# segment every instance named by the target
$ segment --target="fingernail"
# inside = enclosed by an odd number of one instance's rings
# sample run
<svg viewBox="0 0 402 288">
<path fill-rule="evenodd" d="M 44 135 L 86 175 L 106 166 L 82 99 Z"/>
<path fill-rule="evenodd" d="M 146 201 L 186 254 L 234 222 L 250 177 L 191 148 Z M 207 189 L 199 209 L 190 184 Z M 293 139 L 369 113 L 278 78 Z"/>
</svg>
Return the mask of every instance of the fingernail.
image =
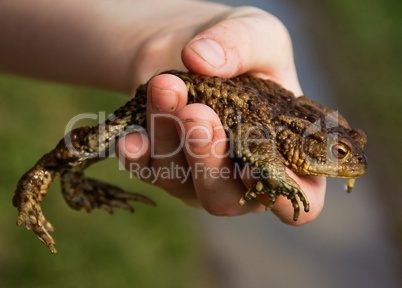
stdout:
<svg viewBox="0 0 402 288">
<path fill-rule="evenodd" d="M 222 66 L 226 63 L 226 57 L 225 52 L 222 47 L 219 43 L 210 39 L 204 38 L 198 40 L 194 42 L 190 45 L 191 49 L 201 58 L 206 62 L 215 68 L 218 68 Z"/>
<path fill-rule="evenodd" d="M 206 121 L 198 119 L 197 120 L 193 119 L 187 119 L 182 122 L 185 128 L 186 132 L 185 138 L 185 142 L 192 147 L 197 148 L 201 148 L 206 146 L 210 144 L 213 138 L 213 131 L 211 125 Z"/>
<path fill-rule="evenodd" d="M 172 112 L 176 110 L 178 103 L 178 96 L 175 92 L 171 90 L 161 89 L 156 87 L 152 87 L 151 90 L 152 103 L 155 108 L 162 112 Z"/>
</svg>

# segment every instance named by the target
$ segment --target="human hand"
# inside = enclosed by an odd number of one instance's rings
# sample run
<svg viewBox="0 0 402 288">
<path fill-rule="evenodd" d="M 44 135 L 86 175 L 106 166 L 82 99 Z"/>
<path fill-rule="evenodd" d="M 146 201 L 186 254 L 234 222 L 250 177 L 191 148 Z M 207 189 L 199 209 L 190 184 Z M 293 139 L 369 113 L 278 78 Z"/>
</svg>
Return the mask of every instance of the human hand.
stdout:
<svg viewBox="0 0 402 288">
<path fill-rule="evenodd" d="M 247 73 L 264 78 L 269 78 L 281 84 L 298 95 L 302 93 L 294 66 L 291 42 L 285 27 L 273 16 L 255 8 L 246 7 L 234 9 L 224 5 L 201 1 L 179 0 L 162 1 L 158 0 L 118 1 L 72 0 L 49 1 L 45 0 L 17 1 L 0 1 L 0 19 L 8 25 L 0 25 L 0 71 L 37 78 L 109 89 L 127 93 L 160 72 L 169 69 L 188 69 L 196 73 L 226 77 Z M 212 110 L 201 104 L 186 105 L 187 94 L 180 79 L 167 75 L 159 75 L 150 82 L 148 97 L 148 124 L 150 116 L 160 113 L 169 113 L 183 119 L 192 119 L 204 125 L 207 135 L 193 129 L 190 121 L 174 121 L 164 118 L 158 118 L 154 129 L 147 130 L 154 136 L 155 150 L 160 153 L 174 150 L 181 143 L 180 135 L 183 130 L 193 141 L 184 141 L 183 149 L 173 157 L 160 159 L 150 158 L 150 151 L 146 149 L 145 154 L 140 157 L 134 157 L 128 152 L 136 152 L 146 145 L 140 135 L 130 135 L 120 142 L 120 152 L 126 156 L 124 162 L 128 165 L 132 163 L 156 169 L 169 166 L 172 162 L 186 169 L 200 163 L 205 168 L 233 168 L 233 161 L 226 157 L 194 157 L 190 152 L 204 154 L 214 148 L 219 155 L 228 149 L 220 121 Z M 196 178 L 191 179 L 183 184 L 174 179 L 157 179 L 156 184 L 164 188 L 171 194 L 189 203 L 199 204 L 213 215 L 235 215 L 262 210 L 263 206 L 257 203 L 241 207 L 236 203 L 252 183 L 235 179 L 213 179 L 209 177 Z M 298 177 L 288 171 L 304 190 L 310 202 L 310 212 L 301 214 L 297 223 L 292 220 L 293 210 L 289 201 L 285 199 L 278 199 L 273 211 L 281 220 L 294 225 L 302 224 L 313 220 L 320 212 L 324 203 L 325 181 L 320 177 Z M 211 136 L 211 141 L 205 142 L 205 136 Z M 177 129 L 178 125 L 184 129 Z"/>
<path fill-rule="evenodd" d="M 235 9 L 210 3 L 186 2 L 186 14 L 178 13 L 173 23 L 159 17 L 160 23 L 169 23 L 163 30 L 148 37 L 133 62 L 133 87 L 159 72 L 169 69 L 188 69 L 196 73 L 229 77 L 244 73 L 252 74 L 259 77 L 272 79 L 298 95 L 302 94 L 293 60 L 292 47 L 288 32 L 281 22 L 271 15 L 255 8 L 239 8 Z M 252 184 L 248 179 L 220 177 L 195 173 L 200 166 L 205 171 L 222 171 L 234 166 L 233 160 L 228 157 L 218 157 L 225 154 L 229 148 L 222 125 L 218 117 L 209 107 L 199 104 L 186 105 L 187 99 L 187 90 L 180 78 L 170 75 L 157 75 L 149 82 L 147 110 L 148 132 L 154 135 L 152 142 L 158 155 L 170 153 L 180 147 L 184 148 L 170 157 L 151 158 L 150 143 L 139 134 L 130 134 L 120 141 L 118 147 L 119 153 L 125 156 L 123 160 L 127 168 L 134 163 L 142 167 L 152 167 L 153 171 L 170 167 L 183 167 L 186 172 L 191 167 L 192 175 L 185 183 L 181 182 L 182 178 L 156 179 L 155 183 L 172 195 L 192 205 L 200 205 L 211 214 L 232 216 L 265 209 L 263 205 L 255 201 L 244 206 L 239 206 L 238 201 Z M 300 225 L 314 220 L 322 210 L 325 193 L 325 177 L 300 177 L 287 170 L 290 176 L 296 180 L 306 194 L 310 202 L 310 213 L 302 212 L 297 222 L 293 221 L 293 208 L 290 201 L 283 197 L 279 197 L 272 211 L 283 221 L 292 225 Z M 155 118 L 151 128 L 151 115 L 156 115 L 161 113 L 174 115 L 175 119 L 164 117 Z M 262 196 L 261 201 L 266 205 L 266 200 Z M 197 157 L 200 155 L 209 155 L 209 157 Z M 138 151 L 146 151 L 139 155 Z M 193 129 L 196 124 L 198 129 Z"/>
</svg>

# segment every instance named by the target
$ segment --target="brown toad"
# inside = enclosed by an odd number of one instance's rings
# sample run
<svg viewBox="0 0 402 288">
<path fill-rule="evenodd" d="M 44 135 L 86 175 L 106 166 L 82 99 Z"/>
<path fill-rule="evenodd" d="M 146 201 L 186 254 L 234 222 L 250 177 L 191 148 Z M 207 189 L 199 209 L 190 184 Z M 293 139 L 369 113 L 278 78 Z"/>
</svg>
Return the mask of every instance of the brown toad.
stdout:
<svg viewBox="0 0 402 288">
<path fill-rule="evenodd" d="M 270 200 L 267 209 L 272 209 L 278 196 L 286 196 L 291 202 L 294 209 L 294 220 L 297 221 L 300 209 L 299 201 L 304 205 L 304 211 L 309 212 L 309 202 L 301 188 L 286 172 L 285 167 L 289 168 L 298 175 L 317 175 L 348 178 L 348 192 L 352 190 L 355 178 L 367 172 L 367 161 L 363 148 L 366 142 L 366 136 L 362 131 L 350 128 L 346 120 L 334 111 L 319 104 L 304 96 L 296 98 L 292 93 L 274 82 L 244 75 L 230 79 L 197 75 L 188 72 L 168 71 L 185 81 L 188 91 L 188 103 L 202 103 L 208 105 L 217 113 L 229 138 L 234 158 L 258 174 L 258 179 L 239 201 L 240 206 L 262 194 L 266 194 Z M 134 98 L 113 113 L 105 122 L 95 127 L 85 127 L 74 129 L 64 137 L 52 151 L 44 155 L 19 181 L 13 200 L 14 205 L 18 210 L 17 225 L 23 225 L 34 232 L 49 248 L 52 253 L 56 253 L 55 243 L 48 231 L 53 231 L 52 225 L 45 219 L 40 206 L 52 181 L 60 175 L 63 195 L 68 204 L 73 208 L 78 210 L 82 208 L 89 212 L 95 208 L 102 208 L 110 212 L 115 206 L 132 211 L 132 206 L 127 202 L 132 200 L 154 205 L 153 201 L 143 195 L 126 192 L 117 187 L 84 177 L 83 170 L 113 152 L 114 143 L 122 136 L 128 133 L 146 131 L 141 127 L 146 127 L 146 84 L 139 87 Z"/>
</svg>

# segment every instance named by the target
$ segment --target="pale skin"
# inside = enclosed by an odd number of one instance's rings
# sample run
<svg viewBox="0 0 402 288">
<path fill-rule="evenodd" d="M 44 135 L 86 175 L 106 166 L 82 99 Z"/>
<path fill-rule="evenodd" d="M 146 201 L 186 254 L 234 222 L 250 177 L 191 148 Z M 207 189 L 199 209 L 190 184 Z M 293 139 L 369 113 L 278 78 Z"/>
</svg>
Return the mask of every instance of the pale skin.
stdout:
<svg viewBox="0 0 402 288">
<path fill-rule="evenodd" d="M 279 20 L 266 12 L 252 7 L 234 8 L 218 4 L 186 0 L 159 1 L 155 0 L 122 0 L 118 1 L 98 0 L 29 0 L 0 1 L 0 71 L 49 80 L 108 89 L 132 94 L 136 87 L 158 73 L 170 69 L 190 70 L 196 73 L 226 77 L 247 73 L 277 81 L 297 95 L 302 95 L 293 59 L 292 46 L 288 32 Z M 209 107 L 199 104 L 186 105 L 187 93 L 183 82 L 173 75 L 158 75 L 151 80 L 148 90 L 147 116 L 157 113 L 169 113 L 181 119 L 190 119 L 194 121 L 182 121 L 182 126 L 175 121 L 164 119 L 158 119 L 154 133 L 155 149 L 161 154 L 174 150 L 180 141 L 183 126 L 186 143 L 182 151 L 167 159 L 152 159 L 148 149 L 140 157 L 137 152 L 150 143 L 137 134 L 132 134 L 119 141 L 118 150 L 127 168 L 131 162 L 155 168 L 169 166 L 171 161 L 184 167 L 194 167 L 198 165 L 210 169 L 233 168 L 233 161 L 227 157 L 214 157 L 211 149 L 221 155 L 227 151 L 228 145 L 218 117 Z M 172 195 L 193 206 L 200 206 L 212 215 L 231 216 L 264 210 L 264 206 L 257 201 L 239 207 L 238 201 L 252 184 L 248 179 L 221 179 L 214 177 L 195 177 L 183 184 L 177 181 L 159 179 L 156 183 Z M 322 210 L 325 193 L 325 177 L 299 177 L 288 171 L 305 192 L 310 202 L 310 213 L 302 212 L 297 222 L 293 221 L 293 209 L 289 200 L 279 197 L 272 212 L 284 222 L 293 225 L 300 225 L 314 220 Z M 206 128 L 193 130 L 194 123 Z M 198 155 L 208 155 L 208 157 L 195 157 Z"/>
</svg>

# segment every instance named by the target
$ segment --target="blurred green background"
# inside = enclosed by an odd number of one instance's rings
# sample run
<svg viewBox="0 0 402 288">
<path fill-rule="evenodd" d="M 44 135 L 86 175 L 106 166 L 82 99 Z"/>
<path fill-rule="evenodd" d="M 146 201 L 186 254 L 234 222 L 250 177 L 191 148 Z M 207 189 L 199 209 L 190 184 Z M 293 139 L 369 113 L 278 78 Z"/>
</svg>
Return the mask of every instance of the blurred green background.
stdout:
<svg viewBox="0 0 402 288">
<path fill-rule="evenodd" d="M 402 172 L 402 119 L 401 115 L 402 111 L 402 2 L 397 0 L 354 1 L 340 0 L 329 0 L 325 1 L 311 0 L 302 0 L 316 11 L 317 20 L 312 28 L 317 37 L 321 59 L 326 68 L 339 105 L 346 116 L 354 121 L 356 127 L 362 127 L 368 136 L 367 153 L 369 160 L 369 177 L 375 180 L 377 187 L 378 204 L 387 207 L 389 223 L 392 224 L 396 242 L 402 250 L 402 189 L 400 183 Z"/>
<path fill-rule="evenodd" d="M 1 136 L 0 147 L 1 154 L 0 171 L 0 213 L 1 217 L 0 234 L 0 287 L 132 287 L 133 283 L 138 287 L 205 287 L 202 265 L 203 265 L 198 237 L 197 222 L 186 206 L 159 190 L 131 179 L 126 171 L 118 171 L 118 162 L 116 158 L 109 159 L 88 169 L 90 175 L 118 185 L 132 191 L 144 192 L 159 203 L 157 208 L 134 203 L 136 210 L 135 215 L 118 209 L 112 217 L 104 211 L 94 211 L 90 214 L 83 211 L 77 212 L 68 207 L 62 197 L 58 180 L 51 187 L 48 195 L 43 203 L 44 214 L 55 227 L 54 237 L 57 243 L 58 255 L 52 255 L 33 233 L 15 225 L 17 212 L 10 202 L 19 177 L 37 161 L 42 154 L 50 150 L 63 136 L 66 123 L 74 116 L 80 113 L 106 111 L 107 115 L 127 101 L 127 97 L 122 95 L 87 89 L 52 84 L 1 75 L 0 80 L 0 114 L 2 118 L 0 129 Z"/>
<path fill-rule="evenodd" d="M 112 217 L 103 211 L 95 211 L 90 214 L 71 210 L 62 199 L 58 182 L 53 185 L 43 206 L 44 213 L 57 229 L 54 233 L 59 254 L 51 255 L 45 246 L 29 231 L 15 226 L 16 210 L 12 207 L 11 200 L 18 179 L 44 153 L 50 150 L 63 135 L 66 123 L 78 113 L 104 111 L 111 112 L 127 100 L 126 96 L 106 92 L 34 81 L 21 78 L 0 75 L 0 135 L 0 160 L 0 287 L 110 287 L 114 285 L 118 287 L 139 287 L 211 287 L 204 263 L 200 231 L 197 226 L 197 219 L 191 209 L 157 189 L 137 182 L 133 183 L 127 172 L 119 171 L 117 159 L 111 159 L 93 167 L 89 172 L 92 176 L 115 183 L 129 190 L 144 192 L 159 203 L 157 208 L 134 203 L 137 212 L 133 214 L 117 210 Z M 367 148 L 370 162 L 370 177 L 377 179 L 379 204 L 389 206 L 389 221 L 393 223 L 396 239 L 402 244 L 402 191 L 400 183 L 402 156 L 400 148 L 402 141 L 402 76 L 402 3 L 398 0 L 367 1 L 361 0 L 300 0 L 316 11 L 316 26 L 312 27 L 312 33 L 316 33 L 317 43 L 321 48 L 319 58 L 323 60 L 343 111 L 367 132 L 369 141 Z"/>
</svg>

